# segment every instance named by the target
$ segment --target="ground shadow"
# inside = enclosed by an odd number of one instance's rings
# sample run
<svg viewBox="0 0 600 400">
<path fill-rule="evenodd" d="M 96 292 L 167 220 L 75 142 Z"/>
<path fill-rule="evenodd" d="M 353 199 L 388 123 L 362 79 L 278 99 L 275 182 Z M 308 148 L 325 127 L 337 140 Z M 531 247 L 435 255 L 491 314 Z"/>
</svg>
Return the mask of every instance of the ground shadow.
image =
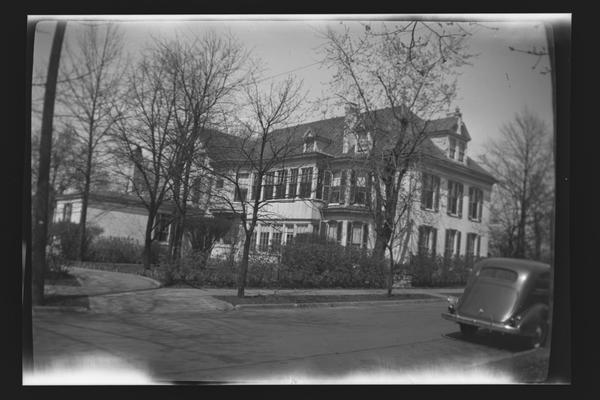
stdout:
<svg viewBox="0 0 600 400">
<path fill-rule="evenodd" d="M 479 330 L 474 336 L 466 336 L 459 332 L 454 332 L 442 335 L 451 339 L 485 346 L 514 353 L 521 352 L 530 349 L 526 339 L 515 335 L 505 335 L 495 332 L 490 332 Z"/>
</svg>

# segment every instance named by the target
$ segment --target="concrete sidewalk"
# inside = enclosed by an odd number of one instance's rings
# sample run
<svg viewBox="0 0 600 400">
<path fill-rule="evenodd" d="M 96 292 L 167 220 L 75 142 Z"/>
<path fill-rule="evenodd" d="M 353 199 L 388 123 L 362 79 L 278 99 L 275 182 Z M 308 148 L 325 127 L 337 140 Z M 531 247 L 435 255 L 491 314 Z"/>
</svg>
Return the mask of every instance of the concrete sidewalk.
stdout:
<svg viewBox="0 0 600 400">
<path fill-rule="evenodd" d="M 162 313 L 185 312 L 210 312 L 237 309 L 316 307 L 349 306 L 403 302 L 439 301 L 446 298 L 448 294 L 462 294 L 462 288 L 440 288 L 430 289 L 408 288 L 394 288 L 393 294 L 425 294 L 435 297 L 432 299 L 410 300 L 372 301 L 365 302 L 357 301 L 350 302 L 295 304 L 289 303 L 281 305 L 271 304 L 251 304 L 234 306 L 227 302 L 215 298 L 214 296 L 236 296 L 237 289 L 205 288 L 161 288 L 159 282 L 140 275 L 80 268 L 71 268 L 71 272 L 76 276 L 81 286 L 46 286 L 46 294 L 72 295 L 89 296 L 89 312 L 96 313 Z M 245 291 L 246 296 L 267 295 L 293 296 L 304 295 L 361 295 L 386 293 L 385 289 L 258 289 L 250 288 Z M 35 312 L 56 309 L 63 311 L 69 307 L 36 307 Z"/>
</svg>

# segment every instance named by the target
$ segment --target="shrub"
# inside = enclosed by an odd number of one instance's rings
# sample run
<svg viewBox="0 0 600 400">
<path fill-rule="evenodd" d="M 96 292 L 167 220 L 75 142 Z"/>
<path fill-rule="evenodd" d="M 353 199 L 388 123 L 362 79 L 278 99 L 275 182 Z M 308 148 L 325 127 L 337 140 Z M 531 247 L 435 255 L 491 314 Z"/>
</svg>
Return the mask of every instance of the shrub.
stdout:
<svg viewBox="0 0 600 400">
<path fill-rule="evenodd" d="M 412 278 L 412 285 L 419 287 L 461 286 L 465 285 L 472 270 L 474 262 L 478 260 L 473 257 L 461 256 L 446 257 L 434 255 L 422 254 L 413 255 L 407 264 L 400 267 L 403 272 L 409 274 Z"/>
<path fill-rule="evenodd" d="M 86 261 L 117 263 L 141 263 L 141 258 L 143 247 L 131 238 L 113 237 L 102 237 L 97 239 L 91 244 Z"/>
<path fill-rule="evenodd" d="M 78 258 L 80 224 L 68 221 L 53 222 L 49 228 L 49 244 L 53 250 L 59 254 L 63 258 L 67 260 L 74 260 Z M 88 254 L 91 243 L 103 232 L 102 228 L 89 224 L 86 226 L 86 241 L 84 251 L 84 255 Z"/>
</svg>

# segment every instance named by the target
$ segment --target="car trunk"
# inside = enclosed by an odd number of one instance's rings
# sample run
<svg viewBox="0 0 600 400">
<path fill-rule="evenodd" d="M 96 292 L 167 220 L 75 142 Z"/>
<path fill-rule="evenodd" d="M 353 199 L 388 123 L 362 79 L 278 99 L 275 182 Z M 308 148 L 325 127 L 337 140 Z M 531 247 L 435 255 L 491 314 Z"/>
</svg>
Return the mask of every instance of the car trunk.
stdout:
<svg viewBox="0 0 600 400">
<path fill-rule="evenodd" d="M 460 304 L 457 311 L 460 315 L 488 322 L 501 322 L 510 317 L 515 305 L 517 297 L 517 290 L 512 286 L 495 280 L 483 278 L 479 278 L 471 287 L 469 291 L 462 296 Z"/>
</svg>

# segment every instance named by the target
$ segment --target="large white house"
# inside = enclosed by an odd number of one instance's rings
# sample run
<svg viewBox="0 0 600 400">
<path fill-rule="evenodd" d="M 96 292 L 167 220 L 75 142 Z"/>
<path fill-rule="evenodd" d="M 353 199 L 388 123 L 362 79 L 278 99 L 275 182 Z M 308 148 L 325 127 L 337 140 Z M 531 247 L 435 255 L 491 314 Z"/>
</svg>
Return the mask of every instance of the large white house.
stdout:
<svg viewBox="0 0 600 400">
<path fill-rule="evenodd" d="M 342 245 L 373 249 L 375 242 L 375 227 L 370 207 L 373 200 L 371 181 L 363 160 L 368 152 L 377 151 L 384 152 L 397 142 L 398 130 L 390 129 L 385 134 L 374 139 L 369 131 L 355 129 L 356 113 L 348 106 L 343 116 L 316 121 L 273 132 L 273 141 L 287 140 L 291 150 L 260 183 L 255 180 L 256 173 L 242 148 L 247 142 L 236 136 L 214 131 L 209 135 L 204 150 L 214 168 L 235 172 L 240 188 L 239 192 L 227 179 L 210 178 L 212 198 L 201 201 L 207 215 L 231 217 L 241 210 L 242 203 L 258 197 L 266 202 L 259 212 L 259 222 L 252 240 L 252 250 L 259 252 L 271 252 L 300 234 L 316 233 Z M 488 251 L 488 230 L 490 195 L 495 179 L 469 156 L 468 144 L 471 139 L 459 109 L 444 118 L 426 121 L 413 116 L 413 123 L 419 126 L 425 137 L 419 146 L 419 162 L 412 164 L 405 185 L 405 193 L 413 193 L 406 219 L 398 223 L 410 223 L 408 234 L 398 239 L 395 259 L 422 250 L 443 254 L 486 256 Z M 131 194 L 100 195 L 92 193 L 88 220 L 104 228 L 103 235 L 130 237 L 143 242 L 146 214 L 140 202 Z M 54 220 L 68 219 L 78 223 L 77 208 L 81 198 L 77 193 L 57 197 Z M 243 235 L 230 235 L 214 249 L 214 256 L 239 250 Z M 169 234 L 168 223 L 158 223 L 156 239 L 165 243 Z M 391 109 L 376 110 L 378 121 L 391 120 Z M 161 211 L 160 218 L 167 222 L 168 207 Z M 196 207 L 201 205 L 197 196 L 189 201 Z M 407 250 L 400 252 L 401 243 Z"/>
<path fill-rule="evenodd" d="M 357 115 L 351 107 L 347 107 L 345 116 L 315 121 L 272 133 L 273 141 L 286 141 L 294 150 L 258 184 L 252 163 L 245 157 L 238 158 L 230 149 L 235 147 L 236 138 L 228 146 L 227 157 L 222 157 L 222 147 L 207 145 L 208 156 L 236 174 L 241 188 L 240 192 L 226 179 L 217 180 L 214 193 L 218 194 L 208 210 L 214 215 L 231 215 L 233 208 L 245 201 L 258 197 L 266 201 L 259 214 L 259 222 L 250 246 L 257 251 L 271 251 L 299 234 L 314 233 L 345 246 L 353 246 L 373 249 L 375 242 L 375 229 L 371 204 L 373 196 L 369 172 L 364 163 L 364 155 L 371 151 L 384 152 L 396 143 L 399 132 L 392 130 L 378 137 L 379 146 L 368 130 L 360 132 L 352 128 Z M 406 180 L 404 193 L 414 193 L 411 209 L 403 223 L 412 222 L 408 234 L 395 240 L 395 259 L 422 250 L 443 254 L 487 256 L 490 195 L 495 179 L 469 157 L 468 142 L 472 139 L 458 109 L 444 118 L 425 122 L 417 118 L 413 121 L 426 134 L 419 146 L 420 161 L 413 164 Z M 391 109 L 376 111 L 378 120 L 383 121 L 391 119 Z M 228 246 L 218 246 L 217 252 L 228 251 Z M 218 142 L 222 146 L 228 135 L 223 134 Z"/>
</svg>

